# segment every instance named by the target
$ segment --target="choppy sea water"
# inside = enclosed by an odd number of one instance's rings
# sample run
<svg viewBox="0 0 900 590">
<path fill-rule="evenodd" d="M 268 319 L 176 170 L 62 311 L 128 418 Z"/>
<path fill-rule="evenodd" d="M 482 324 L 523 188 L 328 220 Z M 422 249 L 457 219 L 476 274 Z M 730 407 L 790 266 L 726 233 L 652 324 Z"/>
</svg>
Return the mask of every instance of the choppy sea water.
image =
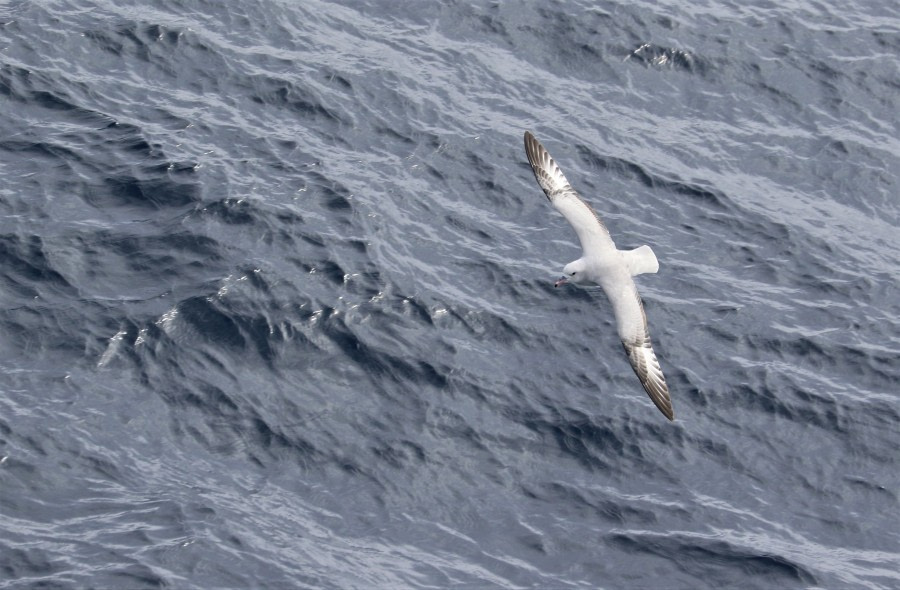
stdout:
<svg viewBox="0 0 900 590">
<path fill-rule="evenodd" d="M 12 1 L 0 8 L 0 587 L 597 588 L 895 588 L 900 586 L 900 397 L 900 184 L 900 13 L 892 2 L 536 3 L 156 2 Z M 564 264 L 580 255 L 574 233 L 535 184 L 521 145 L 524 130 L 533 130 L 605 221 L 620 248 L 651 244 L 662 269 L 637 279 L 676 412 L 671 424 L 653 407 L 627 363 L 602 291 L 551 286 Z"/>
</svg>

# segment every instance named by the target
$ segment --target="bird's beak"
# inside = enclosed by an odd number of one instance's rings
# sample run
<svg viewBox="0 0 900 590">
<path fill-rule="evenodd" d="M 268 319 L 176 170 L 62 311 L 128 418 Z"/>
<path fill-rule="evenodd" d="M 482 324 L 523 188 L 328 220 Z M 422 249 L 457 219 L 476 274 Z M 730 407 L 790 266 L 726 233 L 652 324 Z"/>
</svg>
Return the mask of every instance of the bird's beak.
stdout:
<svg viewBox="0 0 900 590">
<path fill-rule="evenodd" d="M 567 277 L 563 276 L 564 277 L 560 277 L 554 284 L 554 287 L 559 287 L 568 283 L 568 281 Z"/>
</svg>

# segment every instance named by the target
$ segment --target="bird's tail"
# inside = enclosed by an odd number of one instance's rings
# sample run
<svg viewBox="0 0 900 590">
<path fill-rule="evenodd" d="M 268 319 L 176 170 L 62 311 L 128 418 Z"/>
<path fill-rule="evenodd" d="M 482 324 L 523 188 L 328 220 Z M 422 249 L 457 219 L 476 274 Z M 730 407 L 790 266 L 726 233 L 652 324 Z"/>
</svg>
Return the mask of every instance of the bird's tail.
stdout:
<svg viewBox="0 0 900 590">
<path fill-rule="evenodd" d="M 620 250 L 632 276 L 647 273 L 656 273 L 659 269 L 659 263 L 652 249 L 648 245 L 644 245 L 632 250 Z"/>
</svg>

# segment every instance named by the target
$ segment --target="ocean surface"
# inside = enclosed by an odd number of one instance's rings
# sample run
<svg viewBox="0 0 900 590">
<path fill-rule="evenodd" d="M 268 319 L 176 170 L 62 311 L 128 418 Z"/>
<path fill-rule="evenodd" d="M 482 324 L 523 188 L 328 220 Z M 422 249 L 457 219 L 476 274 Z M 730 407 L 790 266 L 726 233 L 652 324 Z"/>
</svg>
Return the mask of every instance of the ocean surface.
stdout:
<svg viewBox="0 0 900 590">
<path fill-rule="evenodd" d="M 0 588 L 670 588 L 900 588 L 900 7 L 890 0 L 703 2 L 470 2 L 16 0 L 0 2 Z M 623 249 L 650 243 L 660 262 L 659 274 L 637 277 L 655 347 L 671 389 L 676 419 L 670 423 L 654 407 L 629 366 L 602 290 L 552 287 L 564 264 L 581 255 L 572 227 L 547 203 L 528 166 L 521 138 L 535 132 Z"/>
</svg>

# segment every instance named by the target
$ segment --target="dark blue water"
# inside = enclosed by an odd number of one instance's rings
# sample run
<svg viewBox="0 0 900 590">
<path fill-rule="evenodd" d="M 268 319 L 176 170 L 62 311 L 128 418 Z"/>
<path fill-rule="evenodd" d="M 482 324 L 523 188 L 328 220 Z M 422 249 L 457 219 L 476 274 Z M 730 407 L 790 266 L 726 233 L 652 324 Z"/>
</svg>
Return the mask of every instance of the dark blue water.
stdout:
<svg viewBox="0 0 900 590">
<path fill-rule="evenodd" d="M 900 588 L 900 255 L 900 13 L 895 2 L 547 3 L 207 2 L 7 2 L 0 4 L 0 583 L 1 588 L 402 588 Z M 662 268 L 637 280 L 677 415 L 670 424 L 653 406 L 627 363 L 602 291 L 552 288 L 562 266 L 580 254 L 573 232 L 536 185 L 521 145 L 524 130 L 533 130 L 604 219 L 622 249 L 651 244 Z"/>
</svg>

